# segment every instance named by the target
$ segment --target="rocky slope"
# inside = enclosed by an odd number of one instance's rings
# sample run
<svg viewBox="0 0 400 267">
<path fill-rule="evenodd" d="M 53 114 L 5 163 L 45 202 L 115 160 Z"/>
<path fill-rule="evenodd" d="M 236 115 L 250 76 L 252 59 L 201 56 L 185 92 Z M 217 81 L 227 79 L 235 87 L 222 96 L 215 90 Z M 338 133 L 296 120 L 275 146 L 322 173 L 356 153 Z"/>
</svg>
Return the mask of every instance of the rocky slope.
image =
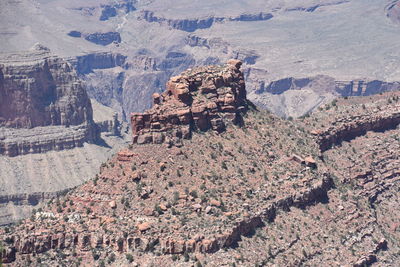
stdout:
<svg viewBox="0 0 400 267">
<path fill-rule="evenodd" d="M 213 253 L 238 243 L 241 238 L 273 219 L 278 211 L 287 209 L 292 206 L 303 207 L 322 200 L 333 184 L 323 167 L 314 173 L 315 162 L 310 158 L 306 163 L 296 163 L 278 148 L 283 144 L 272 143 L 276 135 L 262 134 L 266 147 L 261 147 L 255 137 L 263 132 L 262 120 L 281 126 L 297 137 L 305 134 L 273 117 L 251 111 L 242 130 L 229 123 L 222 133 L 218 127 L 204 135 L 194 135 L 192 141 L 185 141 L 182 148 L 153 144 L 145 144 L 122 151 L 108 163 L 103 165 L 101 172 L 96 178 L 70 193 L 48 212 L 39 212 L 32 218 L 33 228 L 40 235 L 36 237 L 14 236 L 6 239 L 14 244 L 6 253 L 4 261 L 13 260 L 13 253 L 21 254 L 40 253 L 57 248 L 66 253 L 78 245 L 81 251 L 98 251 L 97 259 L 107 257 L 102 251 L 114 251 L 140 253 L 152 251 L 161 255 L 197 253 Z M 197 92 L 203 101 L 207 99 L 200 94 L 204 88 L 210 88 L 212 84 L 204 85 L 214 77 L 224 85 L 222 77 L 229 80 L 228 88 L 232 95 L 230 103 L 247 104 L 242 75 L 239 71 L 240 61 L 231 61 L 229 66 L 203 68 L 192 70 L 193 77 L 201 73 L 197 80 L 200 88 L 190 87 L 193 91 L 183 90 L 176 85 L 183 84 L 174 79 L 167 85 L 170 98 L 164 98 L 164 105 L 184 103 L 191 100 L 187 95 Z M 39 221 L 48 221 L 46 217 L 54 222 L 53 226 L 66 229 L 59 235 L 53 235 L 53 230 L 42 232 Z M 316 152 L 317 145 L 303 151 L 297 151 L 295 142 L 287 140 L 283 145 L 296 154 L 311 155 Z M 287 171 L 290 165 L 303 179 L 293 180 Z M 249 138 L 255 142 L 238 147 L 238 141 Z M 276 185 L 273 177 L 280 174 L 284 175 Z M 125 226 L 120 225 L 120 220 L 130 219 Z M 226 188 L 225 179 L 231 179 L 231 186 Z M 84 262 L 94 261 L 93 257 L 88 255 Z M 258 188 L 260 183 L 264 184 L 263 189 Z M 252 198 L 257 205 L 250 204 Z M 266 152 L 266 158 L 259 159 Z M 228 108 L 226 115 L 232 114 Z M 154 154 L 154 148 L 159 152 Z"/>
<path fill-rule="evenodd" d="M 375 263 L 379 266 L 391 266 L 398 261 L 397 213 L 388 213 L 388 210 L 397 211 L 398 179 L 400 173 L 397 167 L 399 134 L 396 130 L 399 92 L 370 97 L 352 97 L 332 102 L 309 116 L 296 120 L 283 120 L 268 113 L 256 110 L 250 105 L 240 125 L 228 124 L 224 131 L 193 132 L 190 140 L 183 139 L 175 144 L 134 144 L 123 150 L 102 166 L 99 174 L 83 185 L 55 199 L 20 225 L 0 229 L 4 247 L 2 254 L 3 262 L 18 266 L 26 264 L 75 264 L 129 266 L 147 266 L 156 264 L 160 266 L 280 266 L 319 265 L 342 266 L 367 266 Z M 177 90 L 178 80 L 172 79 L 164 96 L 170 95 L 160 105 L 156 96 L 156 106 L 148 112 L 167 111 L 158 105 L 173 107 L 172 103 L 183 105 L 189 98 L 184 98 L 202 90 Z M 320 129 L 330 129 L 338 134 L 331 145 L 324 147 L 319 140 Z M 204 68 L 201 83 L 221 70 L 238 72 L 235 66 Z M 230 88 L 241 88 L 242 78 L 230 83 Z M 194 69 L 181 76 L 188 77 L 200 69 Z"/>
</svg>

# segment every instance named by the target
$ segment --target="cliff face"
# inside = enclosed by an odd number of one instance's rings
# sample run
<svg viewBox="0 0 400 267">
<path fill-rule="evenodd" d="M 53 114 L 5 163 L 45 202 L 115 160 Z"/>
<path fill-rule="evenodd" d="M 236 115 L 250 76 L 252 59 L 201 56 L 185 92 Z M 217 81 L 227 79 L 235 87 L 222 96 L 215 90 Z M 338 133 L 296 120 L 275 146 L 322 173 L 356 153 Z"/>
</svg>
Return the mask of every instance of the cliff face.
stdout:
<svg viewBox="0 0 400 267">
<path fill-rule="evenodd" d="M 389 110 L 384 112 L 380 112 L 374 115 L 361 116 L 355 117 L 349 116 L 349 117 L 339 121 L 337 121 L 337 124 L 326 129 L 319 131 L 312 132 L 317 136 L 321 151 L 325 151 L 335 145 L 338 145 L 344 141 L 348 141 L 353 139 L 359 136 L 365 135 L 369 131 L 375 131 L 377 132 L 384 131 L 396 128 L 400 123 L 400 113 L 398 107 L 394 110 Z"/>
<path fill-rule="evenodd" d="M 206 264 L 212 266 L 266 266 L 270 263 L 279 266 L 309 266 L 334 265 L 339 262 L 349 266 L 363 266 L 376 262 L 398 263 L 398 255 L 393 253 L 400 247 L 398 201 L 400 192 L 399 145 L 400 136 L 397 130 L 385 130 L 397 126 L 400 92 L 370 98 L 358 97 L 338 100 L 308 117 L 296 120 L 283 120 L 265 112 L 249 109 L 242 127 L 227 127 L 219 135 L 212 131 L 193 135 L 193 141 L 187 142 L 181 147 L 152 144 L 131 146 L 121 151 L 102 166 L 95 178 L 61 196 L 21 224 L 10 229 L 0 228 L 0 238 L 5 249 L 0 253 L 3 262 L 19 265 L 27 265 L 33 261 L 52 266 L 57 264 L 74 265 L 80 257 L 86 265 L 97 265 L 103 261 L 120 266 L 148 266 L 158 261 L 161 266 Z M 217 114 L 225 124 L 240 116 L 241 107 L 246 107 L 246 97 L 238 97 L 242 89 L 239 62 L 232 60 L 228 66 L 190 70 L 169 82 L 165 93 L 154 97 L 155 105 L 149 112 L 137 115 L 144 127 L 138 130 L 151 137 L 151 143 L 156 133 L 170 134 L 185 129 L 213 129 L 212 120 L 197 120 L 196 104 L 218 103 Z M 213 101 L 202 93 L 210 77 L 220 77 L 218 69 L 238 76 L 222 88 L 231 90 L 234 100 L 228 105 L 236 107 L 236 112 L 223 112 L 226 101 Z M 311 131 L 321 135 L 325 130 L 333 134 L 349 132 L 347 141 L 321 152 L 321 145 Z M 35 194 L 30 197 L 11 195 L 0 200 L 16 203 L 34 202 L 49 197 L 43 194 Z M 201 75 L 196 88 L 190 80 L 197 75 Z M 209 128 L 201 128 L 202 122 L 208 122 Z M 187 114 L 180 120 L 178 114 Z M 226 98 L 227 94 L 214 99 Z"/>
<path fill-rule="evenodd" d="M 261 12 L 252 14 L 242 14 L 237 16 L 229 17 L 220 17 L 210 16 L 203 18 L 179 19 L 173 19 L 167 18 L 160 16 L 155 15 L 153 11 L 143 10 L 141 13 L 140 19 L 144 19 L 148 22 L 156 22 L 164 24 L 176 29 L 188 32 L 193 32 L 199 29 L 206 29 L 211 27 L 215 23 L 220 23 L 228 21 L 263 21 L 271 19 L 274 16 L 270 13 Z"/>
<path fill-rule="evenodd" d="M 144 113 L 135 113 L 131 114 L 131 122 L 133 134 L 133 143 L 143 144 L 146 143 L 175 143 L 182 138 L 189 139 L 193 130 L 206 131 L 210 129 L 219 132 L 223 131 L 228 123 L 240 123 L 242 119 L 240 114 L 247 109 L 247 104 L 245 87 L 243 75 L 239 69 L 242 63 L 237 60 L 230 60 L 226 66 L 218 66 L 202 67 L 187 71 L 178 76 L 174 77 L 168 82 L 166 91 L 162 95 L 156 94 L 153 95 L 154 107 Z"/>
<path fill-rule="evenodd" d="M 30 128 L 39 126 L 58 125 L 77 125 L 92 121 L 92 110 L 90 101 L 83 86 L 78 79 L 71 66 L 66 62 L 60 58 L 50 55 L 45 49 L 21 54 L 9 54 L 0 56 L 0 126 L 19 128 Z"/>
<path fill-rule="evenodd" d="M 34 50 L 15 54 L 0 54 L 0 154 L 15 156 L 30 153 L 41 153 L 51 150 L 59 150 L 81 146 L 86 142 L 94 142 L 97 138 L 98 132 L 93 120 L 92 108 L 90 100 L 83 85 L 70 64 L 58 57 L 51 55 L 48 49 L 37 45 Z"/>
</svg>

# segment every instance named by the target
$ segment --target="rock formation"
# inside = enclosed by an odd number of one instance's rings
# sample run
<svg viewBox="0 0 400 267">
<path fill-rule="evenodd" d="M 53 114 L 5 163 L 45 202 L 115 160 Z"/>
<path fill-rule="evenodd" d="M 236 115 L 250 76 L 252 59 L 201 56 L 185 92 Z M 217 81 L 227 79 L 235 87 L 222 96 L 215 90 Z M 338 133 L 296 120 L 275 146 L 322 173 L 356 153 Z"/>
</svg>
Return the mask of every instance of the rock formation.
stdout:
<svg viewBox="0 0 400 267">
<path fill-rule="evenodd" d="M 93 121 L 91 104 L 83 85 L 77 77 L 71 65 L 62 59 L 53 55 L 44 47 L 36 45 L 35 50 L 12 54 L 1 54 L 0 59 L 0 128 L 0 154 L 14 156 L 19 154 L 32 153 L 81 145 L 85 142 L 90 142 L 96 140 L 96 131 Z M 45 128 L 49 126 L 54 128 Z"/>
<path fill-rule="evenodd" d="M 74 71 L 70 65 L 60 58 L 53 56 L 47 51 L 39 50 L 40 51 L 27 52 L 19 54 L 3 54 L 0 58 L 0 126 L 19 128 L 30 128 L 39 126 L 58 125 L 78 125 L 84 123 L 91 122 L 92 118 L 92 111 L 90 101 L 83 86 L 78 80 Z"/>
<path fill-rule="evenodd" d="M 340 145 L 343 141 L 349 141 L 357 137 L 365 135 L 369 131 L 383 132 L 387 130 L 394 129 L 400 124 L 400 106 L 397 102 L 399 98 L 394 98 L 397 100 L 390 104 L 387 104 L 385 110 L 379 107 L 367 110 L 364 104 L 363 111 L 360 111 L 343 115 L 333 116 L 328 119 L 330 123 L 328 127 L 325 126 L 320 128 L 311 130 L 311 134 L 315 136 L 322 152 L 327 150 L 336 145 Z M 388 99 L 391 103 L 392 100 Z"/>
<path fill-rule="evenodd" d="M 193 131 L 194 140 L 183 147 L 151 144 L 146 145 L 132 144 L 102 165 L 96 177 L 53 201 L 20 224 L 9 228 L 0 228 L 0 239 L 4 248 L 0 253 L 3 262 L 15 265 L 25 265 L 34 262 L 51 265 L 69 265 L 82 264 L 92 265 L 114 264 L 120 266 L 148 266 L 157 262 L 162 266 L 182 265 L 225 266 L 316 266 L 327 265 L 364 266 L 376 262 L 383 266 L 391 266 L 398 262 L 399 232 L 399 211 L 400 173 L 398 153 L 400 136 L 396 127 L 400 92 L 374 96 L 373 101 L 365 97 L 354 97 L 333 102 L 307 117 L 295 120 L 284 120 L 266 112 L 248 109 L 242 127 L 227 127 L 220 133 L 211 130 L 200 134 Z M 182 85 L 181 78 L 169 82 L 165 93 L 154 96 L 155 107 L 146 113 L 137 116 L 146 127 L 139 129 L 138 134 L 154 134 L 152 124 L 160 121 L 169 127 L 164 133 L 168 135 L 190 125 L 189 129 L 201 129 L 192 105 L 202 98 L 207 105 L 209 99 L 202 94 L 200 87 L 188 86 L 189 82 Z M 328 129 L 333 133 L 351 133 L 340 146 L 329 147 L 322 151 L 316 134 L 324 133 L 320 129 Z M 176 115 L 183 107 L 189 108 L 188 125 L 174 119 L 166 124 L 160 118 L 166 110 Z M 240 74 L 237 61 L 231 61 L 228 66 L 204 68 L 210 70 L 218 68 Z M 208 81 L 211 71 L 198 80 L 199 84 Z M 234 117 L 224 118 L 225 112 L 214 112 L 228 122 Z M 32 197 L 32 202 L 48 196 L 38 194 Z M 11 201 L 18 202 L 21 196 L 10 196 Z M 228 88 L 243 88 L 232 82 Z M 150 120 L 156 113 L 158 121 Z M 353 131 L 353 123 L 360 128 Z M 208 129 L 213 129 L 211 121 L 209 125 Z M 337 141 L 344 136 L 338 134 Z"/>
<path fill-rule="evenodd" d="M 148 22 L 154 22 L 163 23 L 175 29 L 176 29 L 188 32 L 193 32 L 199 29 L 206 29 L 211 27 L 215 23 L 219 23 L 227 21 L 265 21 L 270 19 L 274 16 L 270 13 L 264 12 L 241 14 L 236 16 L 226 17 L 221 17 L 209 16 L 204 18 L 182 19 L 171 19 L 160 16 L 155 15 L 153 11 L 143 10 L 140 17 Z"/>
<path fill-rule="evenodd" d="M 175 142 L 181 138 L 186 139 L 190 138 L 193 130 L 204 131 L 211 129 L 218 132 L 223 131 L 228 123 L 239 123 L 242 121 L 241 114 L 248 109 L 243 73 L 239 70 L 242 63 L 237 60 L 230 60 L 226 66 L 219 66 L 201 67 L 191 70 L 186 71 L 179 76 L 174 77 L 168 82 L 166 91 L 160 95 L 156 93 L 153 96 L 154 107 L 144 113 L 135 113 L 131 114 L 131 122 L 133 134 L 133 143 L 143 144 L 148 143 L 152 143 Z"/>
</svg>

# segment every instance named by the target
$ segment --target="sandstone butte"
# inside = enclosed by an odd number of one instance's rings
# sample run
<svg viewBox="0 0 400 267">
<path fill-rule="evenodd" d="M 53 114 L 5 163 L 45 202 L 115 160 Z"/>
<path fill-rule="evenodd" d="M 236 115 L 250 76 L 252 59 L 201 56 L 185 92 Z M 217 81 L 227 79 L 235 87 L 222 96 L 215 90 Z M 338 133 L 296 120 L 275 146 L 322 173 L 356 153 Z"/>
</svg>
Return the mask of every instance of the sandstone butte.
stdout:
<svg viewBox="0 0 400 267">
<path fill-rule="evenodd" d="M 223 131 L 228 123 L 240 123 L 242 120 L 241 113 L 247 110 L 248 105 L 243 74 L 240 70 L 242 62 L 238 60 L 229 60 L 226 66 L 222 66 L 200 67 L 193 70 L 189 70 L 183 73 L 179 76 L 172 77 L 167 84 L 165 92 L 161 94 L 155 93 L 153 96 L 154 107 L 144 113 L 131 113 L 131 123 L 133 134 L 133 143 L 141 144 L 150 143 L 158 144 L 163 143 L 173 144 L 177 142 L 181 139 L 188 139 L 192 136 L 192 131 L 206 131 L 211 129 L 217 132 Z"/>
</svg>

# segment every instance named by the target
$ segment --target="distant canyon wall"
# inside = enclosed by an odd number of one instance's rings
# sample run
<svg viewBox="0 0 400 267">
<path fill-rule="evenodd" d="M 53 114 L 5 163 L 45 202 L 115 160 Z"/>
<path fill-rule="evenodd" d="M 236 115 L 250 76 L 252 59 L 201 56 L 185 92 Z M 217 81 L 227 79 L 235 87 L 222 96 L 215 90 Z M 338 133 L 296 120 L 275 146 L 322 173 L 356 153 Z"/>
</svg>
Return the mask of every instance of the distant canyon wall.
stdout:
<svg viewBox="0 0 400 267">
<path fill-rule="evenodd" d="M 93 121 L 93 110 L 84 85 L 77 75 L 72 65 L 63 59 L 51 54 L 47 48 L 37 44 L 32 51 L 0 55 L 0 155 L 15 156 L 30 153 L 41 153 L 51 150 L 59 150 L 82 146 L 86 142 L 95 142 L 98 138 L 99 132 Z"/>
<path fill-rule="evenodd" d="M 90 100 L 83 85 L 78 79 L 71 65 L 62 59 L 51 55 L 46 52 L 41 51 L 30 54 L 25 54 L 3 55 L 0 59 L 0 126 L 16 128 L 31 128 L 39 126 L 58 125 L 76 125 L 92 122 L 92 109 Z"/>
<path fill-rule="evenodd" d="M 156 22 L 165 24 L 175 29 L 176 29 L 188 32 L 193 32 L 199 29 L 206 29 L 211 27 L 215 23 L 227 21 L 255 21 L 268 20 L 274 16 L 270 13 L 261 12 L 252 14 L 242 14 L 237 16 L 227 17 L 218 17 L 212 16 L 203 18 L 189 19 L 174 19 L 166 18 L 161 16 L 157 16 L 153 11 L 143 10 L 141 14 L 140 18 L 149 22 Z"/>
</svg>

